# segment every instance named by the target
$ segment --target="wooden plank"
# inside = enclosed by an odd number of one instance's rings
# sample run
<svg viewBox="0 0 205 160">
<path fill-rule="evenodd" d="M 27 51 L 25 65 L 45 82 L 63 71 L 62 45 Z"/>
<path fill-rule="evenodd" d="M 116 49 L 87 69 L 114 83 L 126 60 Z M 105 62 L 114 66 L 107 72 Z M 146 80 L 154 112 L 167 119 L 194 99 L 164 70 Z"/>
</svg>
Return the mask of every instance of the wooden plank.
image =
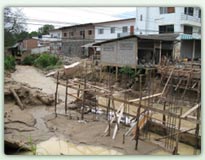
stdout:
<svg viewBox="0 0 205 160">
<path fill-rule="evenodd" d="M 185 118 L 186 117 L 200 106 L 202 104 L 198 103 L 200 104 L 197 104 L 189 110 L 182 115 L 181 118 Z"/>
<path fill-rule="evenodd" d="M 17 102 L 17 103 L 22 111 L 23 109 L 24 111 L 24 106 L 19 97 L 13 88 L 10 88 L 10 90 L 12 93 Z"/>
<path fill-rule="evenodd" d="M 115 113 L 110 122 L 111 125 L 117 117 L 123 105 L 123 103 L 122 103 L 116 112 L 116 115 Z M 108 125 L 104 132 L 106 133 L 108 131 L 109 127 Z"/>
<path fill-rule="evenodd" d="M 173 68 L 166 83 L 162 91 L 162 95 L 163 95 L 170 80 L 174 70 L 174 68 Z"/>
<path fill-rule="evenodd" d="M 161 93 L 157 93 L 157 94 L 146 96 L 141 98 L 141 100 L 144 100 L 157 97 L 157 96 L 161 96 L 163 94 Z M 138 99 L 134 99 L 127 101 L 130 102 L 135 102 L 140 101 L 140 98 L 136 98 Z"/>
<path fill-rule="evenodd" d="M 114 130 L 112 139 L 115 139 L 117 132 L 119 124 L 123 114 L 124 110 L 124 105 L 123 105 L 120 111 L 119 117 L 118 118 L 116 126 L 115 124 L 115 129 Z"/>
</svg>

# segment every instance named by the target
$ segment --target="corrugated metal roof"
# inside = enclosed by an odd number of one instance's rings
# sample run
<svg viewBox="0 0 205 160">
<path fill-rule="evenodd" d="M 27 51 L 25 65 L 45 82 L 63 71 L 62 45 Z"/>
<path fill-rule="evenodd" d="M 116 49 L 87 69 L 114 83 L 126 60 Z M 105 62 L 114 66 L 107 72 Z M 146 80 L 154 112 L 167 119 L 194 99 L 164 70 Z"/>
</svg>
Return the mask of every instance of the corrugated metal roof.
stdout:
<svg viewBox="0 0 205 160">
<path fill-rule="evenodd" d="M 103 41 L 104 42 L 95 43 L 95 45 L 100 45 L 104 43 L 107 43 L 119 40 L 121 40 L 133 38 L 145 39 L 150 40 L 154 40 L 169 41 L 178 41 L 179 34 L 154 34 L 152 35 L 131 35 L 117 38 Z"/>
</svg>

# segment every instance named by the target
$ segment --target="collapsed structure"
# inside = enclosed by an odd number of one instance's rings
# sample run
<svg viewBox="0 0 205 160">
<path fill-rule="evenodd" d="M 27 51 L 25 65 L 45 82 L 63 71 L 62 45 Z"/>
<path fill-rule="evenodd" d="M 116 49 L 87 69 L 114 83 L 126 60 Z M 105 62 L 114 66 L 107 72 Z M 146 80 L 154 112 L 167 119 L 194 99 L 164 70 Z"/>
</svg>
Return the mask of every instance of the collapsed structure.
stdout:
<svg viewBox="0 0 205 160">
<path fill-rule="evenodd" d="M 201 144 L 200 141 L 201 120 L 200 116 L 201 104 L 200 99 L 201 92 L 200 69 L 200 65 L 192 65 L 181 68 L 176 66 L 160 66 L 157 70 L 160 77 L 160 84 L 156 77 L 156 68 L 146 68 L 146 74 L 140 74 L 136 76 L 138 80 L 139 86 L 138 91 L 130 89 L 120 89 L 114 85 L 112 85 L 113 79 L 113 75 L 110 70 L 104 78 L 103 78 L 107 85 L 105 86 L 97 85 L 97 82 L 88 82 L 88 76 L 98 77 L 99 73 L 95 66 L 91 64 L 91 68 L 85 65 L 83 70 L 82 70 L 78 79 L 63 81 L 59 79 L 59 73 L 57 73 L 57 77 L 55 97 L 55 115 L 58 116 L 57 110 L 58 110 L 57 100 L 58 90 L 58 86 L 61 85 L 65 86 L 65 116 L 72 118 L 72 114 L 67 100 L 69 96 L 77 98 L 79 111 L 81 115 L 80 119 L 84 120 L 84 114 L 91 112 L 95 115 L 101 113 L 106 115 L 107 122 L 107 126 L 105 129 L 106 136 L 112 136 L 112 140 L 116 138 L 117 132 L 121 127 L 121 122 L 131 127 L 123 134 L 122 141 L 125 144 L 125 137 L 128 135 L 133 134 L 133 138 L 136 142 L 135 149 L 138 149 L 138 142 L 141 136 L 145 137 L 145 139 L 149 139 L 147 136 L 149 131 L 153 131 L 163 135 L 163 137 L 155 140 L 161 141 L 162 147 L 174 154 L 178 154 L 178 145 L 179 141 L 186 143 L 200 149 Z M 194 91 L 194 98 L 188 101 L 193 107 L 184 109 L 184 104 L 187 99 L 184 99 L 185 95 L 190 91 Z M 70 73 L 75 69 L 71 67 L 68 67 L 64 69 L 65 74 Z M 134 91 L 138 96 L 133 99 L 129 95 L 129 93 L 133 93 Z M 69 93 L 68 88 L 76 89 L 76 93 Z M 115 93 L 122 93 L 125 98 L 119 98 Z M 189 124 L 194 127 L 192 128 L 183 127 Z M 103 103 L 99 99 L 103 99 L 107 103 Z M 92 74 L 88 74 L 90 69 Z M 104 112 L 100 112 L 103 108 Z"/>
</svg>

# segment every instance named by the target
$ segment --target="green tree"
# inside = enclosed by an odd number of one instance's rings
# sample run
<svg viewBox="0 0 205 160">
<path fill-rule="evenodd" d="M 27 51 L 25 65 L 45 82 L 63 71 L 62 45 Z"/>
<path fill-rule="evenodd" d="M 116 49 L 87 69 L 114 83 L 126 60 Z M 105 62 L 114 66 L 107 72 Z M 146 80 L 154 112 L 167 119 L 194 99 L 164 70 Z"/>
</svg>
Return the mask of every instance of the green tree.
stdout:
<svg viewBox="0 0 205 160">
<path fill-rule="evenodd" d="M 38 36 L 38 32 L 37 31 L 33 31 L 29 33 L 29 36 L 30 38 Z"/>
<path fill-rule="evenodd" d="M 29 33 L 25 31 L 22 31 L 22 32 L 15 34 L 16 40 L 19 41 L 17 40 L 22 40 L 28 38 L 29 38 Z"/>
<path fill-rule="evenodd" d="M 49 34 L 49 30 L 55 29 L 54 28 L 54 26 L 49 24 L 45 24 L 44 26 L 39 28 L 38 31 L 40 34 L 44 35 Z"/>
<path fill-rule="evenodd" d="M 4 45 L 5 47 L 10 46 L 16 43 L 17 40 L 18 42 L 18 39 L 17 34 L 18 36 L 21 32 L 26 31 L 26 19 L 23 13 L 20 8 L 10 7 L 8 7 L 4 9 Z"/>
</svg>

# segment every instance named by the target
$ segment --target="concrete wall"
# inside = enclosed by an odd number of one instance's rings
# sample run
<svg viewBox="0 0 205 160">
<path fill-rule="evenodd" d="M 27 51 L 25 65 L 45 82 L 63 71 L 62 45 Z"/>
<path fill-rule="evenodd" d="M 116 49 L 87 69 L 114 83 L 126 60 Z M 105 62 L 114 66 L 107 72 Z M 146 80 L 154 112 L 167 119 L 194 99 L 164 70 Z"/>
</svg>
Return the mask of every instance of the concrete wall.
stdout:
<svg viewBox="0 0 205 160">
<path fill-rule="evenodd" d="M 86 44 L 94 42 L 94 40 L 69 40 L 62 42 L 62 53 L 67 56 L 81 56 L 83 55 L 82 51 L 82 47 L 81 46 Z"/>
<path fill-rule="evenodd" d="M 31 49 L 31 53 L 34 54 L 43 53 L 48 52 L 46 53 L 50 52 L 50 47 L 48 46 L 44 47 L 40 47 Z"/>
<path fill-rule="evenodd" d="M 105 65 L 116 66 L 131 66 L 135 67 L 137 64 L 137 39 L 135 38 L 131 38 L 129 39 L 123 40 L 107 43 L 101 45 L 101 64 Z"/>
</svg>

